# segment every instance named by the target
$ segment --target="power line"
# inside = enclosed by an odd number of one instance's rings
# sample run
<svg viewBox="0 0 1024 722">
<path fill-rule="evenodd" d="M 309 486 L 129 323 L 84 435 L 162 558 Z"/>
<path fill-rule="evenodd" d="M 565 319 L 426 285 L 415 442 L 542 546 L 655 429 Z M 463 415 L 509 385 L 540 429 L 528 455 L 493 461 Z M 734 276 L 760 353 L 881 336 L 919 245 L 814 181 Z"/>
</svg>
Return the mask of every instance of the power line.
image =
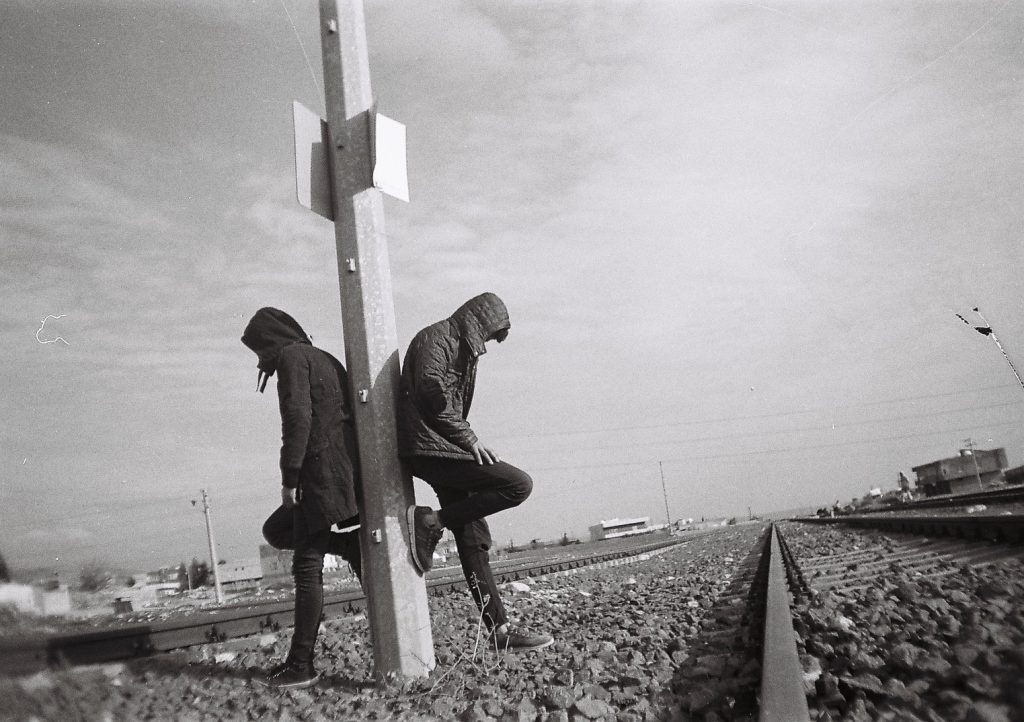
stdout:
<svg viewBox="0 0 1024 722">
<path fill-rule="evenodd" d="M 946 434 L 957 434 L 967 431 L 976 430 L 977 426 L 975 426 L 874 438 L 824 444 L 749 451 L 702 455 L 689 455 L 685 457 L 669 458 L 660 458 L 664 462 L 687 462 L 757 456 L 781 453 L 799 452 L 894 441 Z M 650 459 L 637 461 L 596 464 L 579 464 L 563 466 L 530 467 L 530 473 L 544 471 L 592 469 L 603 468 L 619 468 L 654 465 L 660 459 Z M 993 426 L 1019 426 L 1019 420 L 990 424 Z"/>
<path fill-rule="evenodd" d="M 525 438 L 543 438 L 579 434 L 640 430 L 718 423 L 729 423 L 746 420 L 758 420 L 808 414 L 820 412 L 864 407 L 961 395 L 969 393 L 980 393 L 986 391 L 1006 389 L 1004 385 L 976 389 L 924 395 L 887 400 L 881 400 L 834 406 L 814 407 L 809 409 L 740 416 L 688 420 L 655 424 L 638 425 L 569 431 L 558 431 L 535 433 L 500 435 L 493 437 L 498 440 Z"/>
<path fill-rule="evenodd" d="M 789 429 L 759 431 L 686 438 L 681 438 L 650 441 L 625 441 L 621 443 L 605 443 L 598 447 L 583 449 L 577 448 L 576 451 L 602 450 L 612 448 L 651 446 L 662 446 L 672 444 L 691 443 L 737 439 L 763 436 L 821 431 L 835 431 L 856 426 L 938 416 L 969 411 L 987 410 L 1024 404 L 1021 400 L 1006 403 L 961 408 L 891 417 L 845 422 L 839 425 L 798 427 Z M 550 451 L 540 450 L 532 453 L 561 453 L 565 449 L 554 449 Z M 669 428 L 665 426 L 651 428 Z"/>
</svg>

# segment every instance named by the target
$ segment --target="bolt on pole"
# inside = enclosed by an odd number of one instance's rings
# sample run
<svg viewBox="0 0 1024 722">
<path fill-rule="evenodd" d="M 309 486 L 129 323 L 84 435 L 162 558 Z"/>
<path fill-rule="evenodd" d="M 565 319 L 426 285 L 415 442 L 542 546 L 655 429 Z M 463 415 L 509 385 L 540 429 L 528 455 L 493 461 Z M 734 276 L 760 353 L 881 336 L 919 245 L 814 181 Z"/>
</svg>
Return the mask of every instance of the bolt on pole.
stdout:
<svg viewBox="0 0 1024 722">
<path fill-rule="evenodd" d="M 371 141 L 373 105 L 362 0 L 320 0 L 320 30 L 322 43 L 331 184 L 346 361 L 349 372 L 360 461 L 362 498 L 360 538 L 364 563 L 363 573 L 373 645 L 375 674 L 378 678 L 426 676 L 435 663 L 425 583 L 413 564 L 404 527 L 405 511 L 415 498 L 410 474 L 399 459 L 397 449 L 397 395 L 400 376 L 397 334 L 381 192 L 372 186 L 373 163 Z"/>
</svg>

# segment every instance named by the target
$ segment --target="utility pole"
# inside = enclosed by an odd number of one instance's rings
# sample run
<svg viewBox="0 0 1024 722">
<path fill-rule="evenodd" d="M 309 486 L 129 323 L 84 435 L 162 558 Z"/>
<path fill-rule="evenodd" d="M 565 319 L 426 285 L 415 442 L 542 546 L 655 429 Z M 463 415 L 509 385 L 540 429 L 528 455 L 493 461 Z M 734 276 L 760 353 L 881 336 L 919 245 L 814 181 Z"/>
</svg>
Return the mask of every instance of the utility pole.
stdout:
<svg viewBox="0 0 1024 722">
<path fill-rule="evenodd" d="M 208 539 L 209 552 L 211 560 L 211 569 L 213 574 L 215 587 L 216 600 L 218 604 L 224 604 L 224 597 L 219 572 L 218 562 L 210 512 L 210 507 L 207 493 L 204 488 L 201 492 Z"/>
<path fill-rule="evenodd" d="M 971 326 L 977 331 L 983 335 L 991 338 L 1001 353 L 1022 389 L 1024 389 L 1024 381 L 996 335 L 994 330 L 977 306 L 972 309 L 981 319 L 984 326 Z M 956 314 L 958 318 L 970 327 L 972 324 L 960 314 Z"/>
<path fill-rule="evenodd" d="M 984 490 L 980 475 L 980 471 L 975 452 L 975 446 L 972 438 L 964 439 L 965 448 L 968 449 L 971 455 L 975 470 L 977 482 L 980 490 Z"/>
<path fill-rule="evenodd" d="M 671 518 L 669 508 L 668 499 L 663 468 L 663 461 L 658 461 L 659 469 L 666 512 L 666 527 L 669 532 L 671 532 Z"/>
<path fill-rule="evenodd" d="M 397 394 L 400 375 L 397 334 L 381 192 L 374 187 L 371 137 L 374 102 L 371 90 L 363 0 L 320 0 L 320 27 L 324 72 L 329 166 L 346 360 L 350 379 L 361 468 L 362 503 L 360 537 L 376 676 L 381 679 L 397 676 L 424 676 L 435 666 L 435 661 L 425 583 L 413 565 L 404 527 L 405 511 L 415 500 L 411 476 L 399 459 L 397 449 Z"/>
</svg>

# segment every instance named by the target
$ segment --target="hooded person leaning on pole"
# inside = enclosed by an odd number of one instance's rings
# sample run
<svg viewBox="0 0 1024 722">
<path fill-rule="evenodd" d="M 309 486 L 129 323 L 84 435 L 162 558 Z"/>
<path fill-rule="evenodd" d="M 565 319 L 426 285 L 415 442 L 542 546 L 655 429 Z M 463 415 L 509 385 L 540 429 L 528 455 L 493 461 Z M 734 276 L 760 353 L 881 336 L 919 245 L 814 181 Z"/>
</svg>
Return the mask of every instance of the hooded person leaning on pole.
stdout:
<svg viewBox="0 0 1024 722">
<path fill-rule="evenodd" d="M 522 504 L 532 490 L 532 479 L 527 473 L 501 460 L 495 452 L 478 440 L 467 419 L 475 388 L 477 365 L 488 341 L 504 342 L 510 328 L 508 312 L 500 297 L 488 292 L 468 300 L 451 317 L 424 328 L 412 340 L 405 356 L 400 389 L 399 453 L 409 461 L 413 475 L 427 482 L 437 494 L 441 509 L 412 505 L 406 510 L 413 560 L 423 574 L 431 568 L 435 549 L 446 527 L 452 531 L 468 586 L 496 648 L 512 651 L 538 649 L 553 644 L 551 635 L 532 633 L 511 627 L 490 567 L 488 552 L 492 542 L 485 516 Z"/>
<path fill-rule="evenodd" d="M 278 375 L 277 387 L 282 425 L 282 443 L 280 455 L 282 505 L 270 515 L 263 527 L 264 538 L 275 548 L 293 550 L 293 573 L 295 585 L 294 633 L 286 660 L 255 681 L 266 686 L 288 689 L 312 686 L 319 678 L 312 661 L 323 607 L 323 567 L 325 553 L 343 557 L 361 580 L 361 563 L 358 532 L 334 533 L 331 526 L 345 527 L 358 523 L 358 457 L 345 367 L 330 354 L 314 346 L 299 324 L 286 312 L 267 306 L 256 312 L 244 331 L 241 342 L 259 356 L 257 389 L 262 393 L 270 376 Z"/>
</svg>

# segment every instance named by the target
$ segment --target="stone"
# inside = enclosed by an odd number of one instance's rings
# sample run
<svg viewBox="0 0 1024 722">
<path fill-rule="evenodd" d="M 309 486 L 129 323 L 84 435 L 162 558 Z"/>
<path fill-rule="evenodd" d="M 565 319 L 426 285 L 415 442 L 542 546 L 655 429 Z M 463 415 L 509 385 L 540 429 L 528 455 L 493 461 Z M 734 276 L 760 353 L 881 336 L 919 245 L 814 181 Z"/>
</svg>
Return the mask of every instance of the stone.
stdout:
<svg viewBox="0 0 1024 722">
<path fill-rule="evenodd" d="M 559 685 L 560 686 L 550 687 L 544 693 L 541 699 L 544 704 L 544 706 L 552 710 L 566 710 L 570 708 L 575 701 L 575 696 L 570 688 Z"/>
<path fill-rule="evenodd" d="M 965 716 L 965 722 L 1012 722 L 1015 718 L 1012 714 L 1011 708 L 1007 706 L 985 701 L 974 703 Z"/>
<path fill-rule="evenodd" d="M 839 680 L 840 691 L 845 687 L 849 690 L 847 697 L 853 692 L 860 690 L 874 694 L 884 694 L 885 690 L 881 681 L 877 676 L 870 674 L 865 673 L 850 677 L 841 677 Z"/>
<path fill-rule="evenodd" d="M 888 663 L 898 670 L 909 671 L 915 668 L 916 661 L 921 652 L 920 648 L 910 643 L 904 642 L 894 646 L 889 654 Z"/>
<path fill-rule="evenodd" d="M 574 710 L 587 719 L 599 719 L 612 712 L 612 708 L 602 701 L 584 697 L 576 701 L 573 707 Z"/>
</svg>

